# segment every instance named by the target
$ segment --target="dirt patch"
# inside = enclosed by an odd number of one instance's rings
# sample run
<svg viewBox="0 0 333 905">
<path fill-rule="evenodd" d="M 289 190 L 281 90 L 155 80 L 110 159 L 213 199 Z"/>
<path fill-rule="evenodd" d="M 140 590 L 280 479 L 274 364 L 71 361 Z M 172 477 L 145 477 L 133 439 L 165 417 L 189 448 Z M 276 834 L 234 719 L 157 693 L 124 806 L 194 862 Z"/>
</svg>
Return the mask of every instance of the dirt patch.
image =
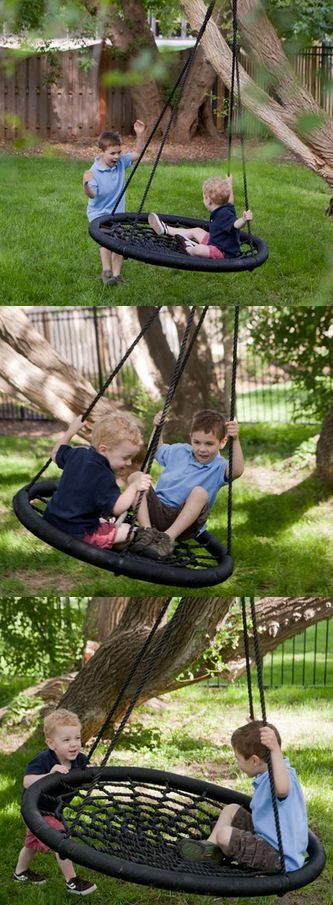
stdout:
<svg viewBox="0 0 333 905">
<path fill-rule="evenodd" d="M 44 575 L 39 571 L 30 576 L 25 572 L 20 572 L 15 569 L 15 576 L 24 586 L 25 591 L 31 591 L 32 595 L 39 593 L 42 591 L 53 593 L 55 591 L 58 593 L 63 592 L 71 594 L 73 590 L 73 582 L 74 580 L 72 576 L 66 578 L 62 575 L 58 573 L 51 576 Z M 7 573 L 3 576 L 9 579 L 13 578 L 13 573 Z"/>
<path fill-rule="evenodd" d="M 306 467 L 297 467 L 292 459 L 286 459 L 282 465 L 275 466 L 253 465 L 246 466 L 246 478 L 250 486 L 264 493 L 268 492 L 278 495 L 291 489 L 304 481 L 304 479 L 310 476 L 314 469 L 315 465 L 315 456 Z"/>
<path fill-rule="evenodd" d="M 64 427 L 61 422 L 53 421 L 28 421 L 16 420 L 12 421 L 6 420 L 0 420 L 0 436 L 15 436 L 20 438 L 29 437 L 43 437 L 56 436 L 56 435 L 64 432 Z"/>
<path fill-rule="evenodd" d="M 167 142 L 162 155 L 162 160 L 169 163 L 178 163 L 187 161 L 204 162 L 219 159 L 227 160 L 227 137 L 223 134 L 218 134 L 213 139 L 202 136 L 195 137 L 185 146 L 181 143 Z M 16 149 L 14 142 L 0 141 L 0 147 L 8 153 L 23 157 L 45 156 L 54 157 L 68 157 L 74 160 L 91 161 L 97 154 L 97 136 L 95 142 L 90 139 L 63 142 L 48 140 L 42 140 L 36 145 L 22 149 Z M 145 155 L 145 163 L 154 161 L 161 142 L 154 140 L 150 145 Z M 257 140 L 247 140 L 247 156 L 249 160 L 263 144 Z M 133 151 L 135 146 L 135 137 L 123 135 L 123 146 L 126 151 Z M 287 152 L 279 159 L 284 163 L 297 162 L 297 157 Z"/>
</svg>

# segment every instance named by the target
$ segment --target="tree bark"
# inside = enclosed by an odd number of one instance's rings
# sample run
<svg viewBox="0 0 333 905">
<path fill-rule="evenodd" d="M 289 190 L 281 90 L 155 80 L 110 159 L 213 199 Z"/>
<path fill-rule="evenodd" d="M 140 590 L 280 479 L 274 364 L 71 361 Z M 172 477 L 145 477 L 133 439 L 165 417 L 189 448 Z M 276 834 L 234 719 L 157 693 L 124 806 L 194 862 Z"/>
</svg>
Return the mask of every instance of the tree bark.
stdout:
<svg viewBox="0 0 333 905">
<path fill-rule="evenodd" d="M 320 141 L 314 140 L 314 133 L 307 133 L 306 142 L 300 128 L 299 112 L 300 92 L 295 91 L 298 99 L 297 109 L 293 110 L 291 97 L 288 106 L 284 107 L 279 101 L 272 98 L 251 79 L 242 66 L 239 66 L 240 87 L 243 105 L 249 110 L 310 169 L 317 173 L 332 187 L 333 183 L 333 171 L 332 148 L 327 154 L 327 143 L 332 127 L 328 118 L 322 111 L 320 115 L 325 124 L 325 140 L 323 148 Z M 215 70 L 227 87 L 231 88 L 232 53 L 221 33 L 211 18 L 202 39 L 202 48 Z M 206 10 L 202 0 L 182 0 L 182 7 L 193 29 L 198 30 L 202 23 Z M 267 54 L 274 53 L 274 47 L 271 48 L 269 40 L 272 26 L 268 34 L 263 27 L 262 42 L 267 42 Z M 303 113 L 309 113 L 306 104 L 303 109 Z M 293 81 L 291 96 L 294 92 L 294 83 Z M 251 41 L 248 32 L 246 40 Z"/>
<path fill-rule="evenodd" d="M 163 599 L 155 599 L 155 608 L 151 602 L 148 615 L 144 600 L 135 598 L 130 601 L 118 626 L 111 636 L 104 641 L 97 652 L 80 672 L 63 697 L 61 705 L 78 713 L 82 722 L 84 741 L 98 731 L 105 720 L 128 672 L 128 667 L 140 651 L 151 626 L 153 611 L 161 608 Z M 213 638 L 230 606 L 230 599 L 214 598 L 188 598 L 183 601 L 171 632 L 152 669 L 139 698 L 139 704 L 174 687 L 177 675 L 185 668 L 196 661 Z M 133 693 L 139 684 L 147 663 L 147 654 L 128 689 L 121 708 L 115 715 L 116 720 L 120 719 Z M 160 640 L 167 630 L 166 624 L 156 632 L 150 648 L 151 655 L 156 657 Z"/>
<path fill-rule="evenodd" d="M 170 131 L 170 140 L 179 143 L 187 144 L 198 134 L 203 134 L 207 136 L 216 138 L 218 133 L 213 121 L 209 96 L 216 79 L 216 74 L 210 63 L 206 58 L 200 45 L 196 52 L 189 76 L 184 88 L 173 125 Z M 209 113 L 206 106 L 208 99 Z"/>
<path fill-rule="evenodd" d="M 333 489 L 333 406 L 327 414 L 322 425 L 316 451 L 316 457 L 318 477 L 324 484 Z"/>
</svg>

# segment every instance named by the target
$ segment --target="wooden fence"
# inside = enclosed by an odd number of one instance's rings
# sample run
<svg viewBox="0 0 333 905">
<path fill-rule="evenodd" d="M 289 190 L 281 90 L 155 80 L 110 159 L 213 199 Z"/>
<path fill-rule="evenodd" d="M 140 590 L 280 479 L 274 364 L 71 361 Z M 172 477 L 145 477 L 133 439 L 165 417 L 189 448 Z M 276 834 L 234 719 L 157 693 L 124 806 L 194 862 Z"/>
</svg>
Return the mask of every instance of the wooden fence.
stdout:
<svg viewBox="0 0 333 905">
<path fill-rule="evenodd" d="M 110 48 L 102 47 L 101 43 L 96 43 L 80 52 L 72 50 L 56 52 L 57 70 L 52 69 L 48 53 L 37 53 L 15 64 L 14 51 L 0 47 L 0 139 L 11 140 L 26 130 L 36 136 L 62 141 L 68 139 L 93 139 L 104 127 L 112 127 L 126 134 L 130 133 L 134 115 L 130 92 L 125 88 L 104 85 L 103 75 L 108 69 L 119 68 L 119 62 L 113 61 Z M 324 46 L 313 48 L 293 57 L 293 64 L 300 80 L 329 115 L 333 115 L 333 47 Z M 212 94 L 214 112 L 217 128 L 222 132 L 225 127 L 225 88 L 218 78 Z M 246 131 L 251 135 L 261 134 L 262 128 L 255 118 L 246 114 Z M 255 74 L 251 63 L 242 55 L 242 62 L 251 76 Z M 183 51 L 178 54 L 180 60 L 187 51 Z M 88 57 L 89 66 L 82 66 L 84 58 L 85 65 Z M 9 67 L 15 70 L 11 74 Z"/>
</svg>

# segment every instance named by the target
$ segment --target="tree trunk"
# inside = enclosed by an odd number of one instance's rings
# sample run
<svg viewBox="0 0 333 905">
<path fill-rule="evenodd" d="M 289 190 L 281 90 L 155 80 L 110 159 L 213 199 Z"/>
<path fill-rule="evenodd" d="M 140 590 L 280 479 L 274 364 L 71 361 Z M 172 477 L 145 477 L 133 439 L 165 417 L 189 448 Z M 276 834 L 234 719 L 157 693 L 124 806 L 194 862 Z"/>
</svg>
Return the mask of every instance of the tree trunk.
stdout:
<svg viewBox="0 0 333 905">
<path fill-rule="evenodd" d="M 327 143 L 332 127 L 327 116 L 321 111 L 322 120 L 325 120 L 325 141 L 321 147 L 321 139 L 314 141 L 314 135 L 318 136 L 319 132 L 307 134 L 306 142 L 300 128 L 299 109 L 300 93 L 295 89 L 298 100 L 297 110 L 293 111 L 292 100 L 294 93 L 294 83 L 292 83 L 291 97 L 286 107 L 272 98 L 252 80 L 241 66 L 239 66 L 240 85 L 243 105 L 248 109 L 309 168 L 325 179 L 329 185 L 333 187 L 333 171 L 332 148 L 327 154 Z M 211 18 L 202 39 L 202 48 L 215 70 L 229 90 L 231 86 L 232 53 L 217 26 Z M 201 0 L 182 0 L 182 7 L 192 27 L 196 30 L 200 28 L 207 8 Z M 274 46 L 270 47 L 269 34 L 263 28 L 262 43 L 267 42 L 267 55 L 274 54 Z M 302 113 L 308 113 L 308 108 L 305 103 Z M 246 39 L 250 41 L 249 32 Z"/>
<path fill-rule="evenodd" d="M 169 385 L 171 375 L 176 363 L 176 359 L 168 343 L 167 338 L 163 330 L 160 316 L 154 320 L 154 321 L 145 336 L 147 346 L 150 356 L 159 375 L 159 386 L 160 392 L 163 392 Z M 151 312 L 150 306 L 141 306 L 136 310 L 141 328 L 143 326 Z"/>
<path fill-rule="evenodd" d="M 216 138 L 217 132 L 213 120 L 209 95 L 216 79 L 216 74 L 209 61 L 205 57 L 202 49 L 199 45 L 190 72 L 189 77 L 185 85 L 174 122 L 170 132 L 170 141 L 187 145 L 194 136 L 201 133 Z M 210 114 L 209 116 L 206 106 L 208 100 Z"/>
<path fill-rule="evenodd" d="M 322 425 L 316 451 L 317 470 L 319 478 L 324 484 L 333 489 L 333 406 L 327 414 Z"/>
<path fill-rule="evenodd" d="M 144 599 L 135 598 L 130 601 L 116 630 L 101 645 L 99 649 L 77 676 L 62 698 L 61 705 L 78 713 L 82 722 L 84 741 L 100 729 L 128 673 L 128 669 L 141 649 L 152 624 L 153 610 L 160 610 L 163 599 L 155 599 L 155 608 L 151 601 L 147 615 Z M 177 675 L 197 660 L 213 638 L 230 606 L 230 599 L 214 598 L 187 598 L 179 605 L 176 618 L 172 624 L 172 629 L 165 641 L 164 649 L 160 651 L 139 698 L 139 704 L 174 687 Z M 147 654 L 127 691 L 121 707 L 114 718 L 119 720 L 142 677 L 147 663 Z M 167 630 L 166 624 L 157 631 L 150 648 L 150 655 L 157 657 L 160 640 Z"/>
</svg>

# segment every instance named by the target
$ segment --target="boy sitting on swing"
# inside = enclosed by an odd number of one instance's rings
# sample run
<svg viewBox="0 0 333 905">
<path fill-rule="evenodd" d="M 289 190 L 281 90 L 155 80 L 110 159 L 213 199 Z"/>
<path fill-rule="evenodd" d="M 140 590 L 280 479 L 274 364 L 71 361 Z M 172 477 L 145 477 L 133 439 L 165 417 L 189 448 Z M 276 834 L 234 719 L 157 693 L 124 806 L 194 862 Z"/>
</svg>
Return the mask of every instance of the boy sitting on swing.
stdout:
<svg viewBox="0 0 333 905">
<path fill-rule="evenodd" d="M 251 210 L 244 211 L 243 216 L 238 218 L 235 210 L 233 192 L 232 175 L 223 179 L 219 177 L 212 177 L 203 182 L 203 202 L 210 215 L 209 231 L 197 227 L 191 228 L 173 227 L 161 220 L 156 213 L 149 213 L 148 218 L 149 226 L 159 235 L 165 235 L 177 238 L 185 252 L 192 256 L 206 257 L 216 259 L 238 257 L 241 253 L 239 230 L 244 226 L 246 222 L 252 220 L 252 214 Z"/>
<path fill-rule="evenodd" d="M 159 479 L 155 490 L 150 486 L 142 501 L 139 513 L 140 524 L 147 528 L 151 526 L 166 534 L 173 542 L 178 538 L 184 539 L 195 536 L 203 531 L 208 514 L 214 503 L 219 489 L 228 484 L 229 476 L 228 461 L 219 454 L 230 436 L 233 443 L 233 480 L 241 476 L 244 470 L 244 460 L 239 437 L 239 426 L 236 420 L 227 421 L 222 414 L 212 410 L 203 410 L 194 415 L 190 431 L 190 443 L 165 444 L 161 433 L 155 459 L 165 470 Z M 159 424 L 161 417 L 161 411 L 154 418 L 155 427 Z M 135 472 L 129 479 L 129 483 L 136 478 Z"/>
</svg>

